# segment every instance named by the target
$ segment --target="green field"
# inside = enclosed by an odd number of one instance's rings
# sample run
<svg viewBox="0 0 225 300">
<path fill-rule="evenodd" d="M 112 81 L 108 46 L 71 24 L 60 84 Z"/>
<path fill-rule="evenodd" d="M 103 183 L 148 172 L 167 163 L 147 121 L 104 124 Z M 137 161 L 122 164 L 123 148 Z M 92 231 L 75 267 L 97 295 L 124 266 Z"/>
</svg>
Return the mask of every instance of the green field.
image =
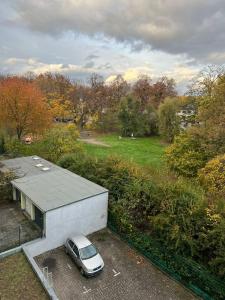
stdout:
<svg viewBox="0 0 225 300">
<path fill-rule="evenodd" d="M 118 155 L 128 160 L 130 160 L 140 165 L 153 167 L 159 169 L 163 164 L 163 159 L 164 151 L 166 146 L 162 143 L 159 137 L 137 138 L 136 139 L 126 138 L 119 139 L 118 135 L 103 135 L 96 137 L 96 140 L 106 143 L 110 147 L 104 147 L 104 146 L 82 143 L 87 153 L 91 155 L 99 158 L 103 158 L 112 155 Z"/>
</svg>

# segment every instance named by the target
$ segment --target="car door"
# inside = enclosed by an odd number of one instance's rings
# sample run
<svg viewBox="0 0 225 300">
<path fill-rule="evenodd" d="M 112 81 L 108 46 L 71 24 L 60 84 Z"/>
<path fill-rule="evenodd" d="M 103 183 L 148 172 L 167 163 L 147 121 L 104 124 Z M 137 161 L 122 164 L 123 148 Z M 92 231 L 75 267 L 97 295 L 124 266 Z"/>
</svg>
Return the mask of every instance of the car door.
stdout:
<svg viewBox="0 0 225 300">
<path fill-rule="evenodd" d="M 72 258 L 75 259 L 74 250 L 73 252 L 74 242 L 70 240 L 68 240 L 68 251 Z"/>
<path fill-rule="evenodd" d="M 76 245 L 77 244 L 74 244 L 73 249 L 75 257 L 76 263 L 80 266 L 81 266 L 81 262 L 78 248 Z"/>
<path fill-rule="evenodd" d="M 79 256 L 79 252 L 77 247 L 72 240 L 68 240 L 68 250 L 70 255 L 77 264 L 80 265 Z"/>
</svg>

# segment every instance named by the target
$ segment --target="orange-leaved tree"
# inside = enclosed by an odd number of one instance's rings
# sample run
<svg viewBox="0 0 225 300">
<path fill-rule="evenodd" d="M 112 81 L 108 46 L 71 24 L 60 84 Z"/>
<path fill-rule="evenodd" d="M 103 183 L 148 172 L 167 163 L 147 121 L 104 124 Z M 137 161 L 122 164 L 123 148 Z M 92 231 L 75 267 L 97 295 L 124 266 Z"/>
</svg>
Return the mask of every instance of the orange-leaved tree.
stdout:
<svg viewBox="0 0 225 300">
<path fill-rule="evenodd" d="M 43 95 L 36 85 L 18 77 L 10 77 L 0 82 L 0 128 L 4 129 L 11 133 L 12 135 L 16 135 L 19 140 L 26 134 L 40 134 L 47 128 L 51 125 L 52 119 L 50 111 Z"/>
</svg>

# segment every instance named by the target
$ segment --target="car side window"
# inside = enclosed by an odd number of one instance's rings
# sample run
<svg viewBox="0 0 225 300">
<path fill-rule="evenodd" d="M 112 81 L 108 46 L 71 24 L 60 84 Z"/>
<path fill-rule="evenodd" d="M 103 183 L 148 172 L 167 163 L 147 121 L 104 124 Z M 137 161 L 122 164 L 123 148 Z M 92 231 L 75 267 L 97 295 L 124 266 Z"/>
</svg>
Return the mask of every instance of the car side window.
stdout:
<svg viewBox="0 0 225 300">
<path fill-rule="evenodd" d="M 70 240 L 69 239 L 68 243 L 71 248 L 72 250 L 74 246 L 74 243 Z"/>
<path fill-rule="evenodd" d="M 77 246 L 74 244 L 73 250 L 75 254 L 79 257 L 79 252 Z"/>
</svg>

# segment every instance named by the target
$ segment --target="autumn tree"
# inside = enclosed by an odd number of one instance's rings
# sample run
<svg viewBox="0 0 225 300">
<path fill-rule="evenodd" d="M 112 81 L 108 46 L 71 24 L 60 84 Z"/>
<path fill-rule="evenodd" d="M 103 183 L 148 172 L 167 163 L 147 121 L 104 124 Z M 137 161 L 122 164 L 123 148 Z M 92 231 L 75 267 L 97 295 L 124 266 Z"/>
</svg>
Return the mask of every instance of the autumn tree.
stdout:
<svg viewBox="0 0 225 300">
<path fill-rule="evenodd" d="M 13 135 L 16 135 L 19 140 L 26 134 L 36 134 L 40 133 L 51 125 L 51 116 L 49 110 L 42 93 L 34 83 L 27 82 L 23 79 L 16 77 L 11 77 L 4 80 L 0 82 L 0 124 L 1 128 L 6 130 Z"/>
<path fill-rule="evenodd" d="M 161 102 L 163 102 L 165 98 L 169 97 L 173 97 L 177 96 L 176 85 L 175 81 L 173 78 L 169 78 L 165 76 L 163 76 L 154 83 L 151 87 L 151 102 L 157 109 Z"/>
<path fill-rule="evenodd" d="M 175 136 L 179 133 L 180 129 L 179 118 L 177 114 L 178 109 L 179 105 L 179 100 L 176 98 L 167 98 L 164 102 L 160 104 L 159 109 L 159 127 L 160 133 L 167 142 L 172 142 Z"/>
<path fill-rule="evenodd" d="M 218 80 L 219 79 L 224 76 L 225 70 L 225 66 L 223 65 L 219 66 L 213 65 L 209 65 L 201 70 L 191 81 L 189 85 L 187 93 L 189 96 L 193 96 L 197 97 L 206 96 L 211 97 L 215 85 Z"/>
<path fill-rule="evenodd" d="M 145 75 L 140 75 L 138 79 L 133 86 L 133 93 L 137 100 L 139 100 L 141 104 L 141 107 L 144 109 L 147 104 L 149 103 L 151 95 L 151 79 L 149 76 Z"/>
<path fill-rule="evenodd" d="M 188 129 L 185 136 L 176 138 L 174 144 L 169 149 L 167 154 L 170 167 L 179 173 L 188 176 L 196 176 L 198 169 L 203 168 L 209 160 L 218 155 L 225 153 L 225 74 L 219 72 L 216 76 L 214 68 L 211 75 L 207 73 L 205 79 L 201 78 L 203 85 L 199 85 L 199 89 L 196 93 L 195 99 L 197 104 L 197 113 L 195 119 L 195 124 Z"/>
<path fill-rule="evenodd" d="M 109 86 L 109 95 L 110 101 L 108 104 L 110 107 L 115 109 L 118 108 L 118 104 L 119 104 L 121 99 L 126 96 L 129 90 L 129 86 L 126 80 L 120 75 L 118 75 L 111 83 Z"/>
</svg>

